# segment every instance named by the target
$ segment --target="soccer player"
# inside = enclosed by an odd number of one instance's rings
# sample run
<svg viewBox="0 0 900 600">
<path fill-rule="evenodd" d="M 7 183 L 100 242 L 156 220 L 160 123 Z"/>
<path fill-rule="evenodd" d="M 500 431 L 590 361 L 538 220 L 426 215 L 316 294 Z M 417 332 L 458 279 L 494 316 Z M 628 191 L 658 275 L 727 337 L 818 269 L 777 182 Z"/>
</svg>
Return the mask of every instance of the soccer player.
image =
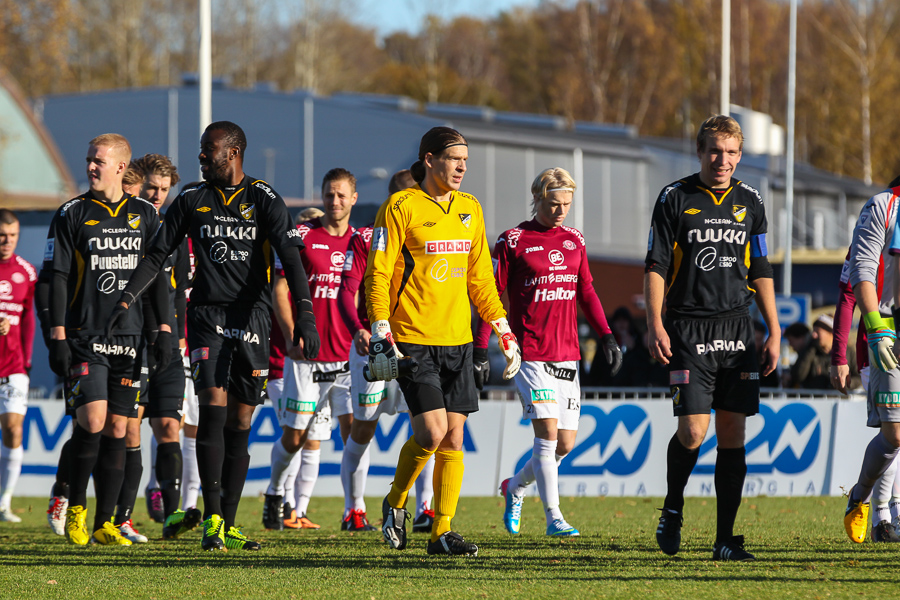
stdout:
<svg viewBox="0 0 900 600">
<path fill-rule="evenodd" d="M 259 543 L 248 539 L 235 525 L 235 518 L 250 460 L 248 445 L 253 409 L 263 401 L 267 373 L 271 299 L 271 249 L 275 249 L 284 265 L 285 277 L 299 309 L 293 340 L 302 340 L 306 355 L 315 358 L 319 344 L 307 281 L 298 250 L 304 244 L 292 226 L 284 201 L 266 182 L 246 176 L 242 167 L 247 144 L 243 130 L 233 122 L 221 121 L 210 124 L 201 136 L 199 160 L 205 183 L 185 188 L 168 209 L 164 223 L 121 296 L 109 326 L 114 329 L 169 256 L 187 236 L 197 262 L 187 319 L 192 374 L 199 398 L 199 422 L 197 434 L 197 454 L 204 504 L 202 548 L 206 550 L 242 549 L 259 550 Z"/>
<path fill-rule="evenodd" d="M 572 205 L 576 183 L 563 168 L 549 168 L 540 173 L 532 183 L 533 218 L 500 235 L 494 250 L 496 284 L 499 294 L 508 289 L 511 327 L 522 347 L 523 362 L 515 380 L 526 418 L 531 420 L 535 434 L 532 457 L 518 473 L 501 483 L 501 493 L 505 498 L 504 526 L 511 534 L 518 534 L 524 496 L 528 486 L 535 481 L 545 510 L 547 536 L 579 536 L 579 531 L 565 520 L 559 505 L 558 466 L 575 445 L 581 400 L 578 366 L 581 357 L 578 334 L 577 307 L 581 307 L 590 324 L 601 335 L 603 352 L 614 376 L 621 366 L 622 356 L 593 285 L 583 236 L 578 230 L 562 225 Z M 490 326 L 481 321 L 476 335 L 474 357 L 476 386 L 482 388 L 489 374 L 488 347 Z"/>
<path fill-rule="evenodd" d="M 868 426 L 879 429 L 866 448 L 858 480 L 850 491 L 844 518 L 845 530 L 852 541 L 860 543 L 864 542 L 869 522 L 870 500 L 874 486 L 896 459 L 900 445 L 900 409 L 894 400 L 900 389 L 900 372 L 898 368 L 895 327 L 900 315 L 897 308 L 897 300 L 900 296 L 900 261 L 897 256 L 900 252 L 900 234 L 896 231 L 897 211 L 897 195 L 900 190 L 896 187 L 887 189 L 869 199 L 862 209 L 853 233 L 850 251 L 848 278 L 865 325 L 869 359 L 869 369 L 867 390 Z M 883 283 L 878 278 L 879 264 L 883 264 Z"/>
<path fill-rule="evenodd" d="M 140 379 L 140 362 L 136 355 L 141 344 L 142 316 L 140 310 L 131 312 L 113 337 L 106 335 L 106 327 L 120 290 L 125 287 L 160 221 L 151 203 L 122 192 L 122 179 L 131 158 L 129 142 L 119 134 L 104 134 L 91 140 L 86 158 L 90 191 L 68 202 L 58 211 L 44 255 L 51 262 L 53 274 L 50 284 L 50 363 L 56 373 L 67 373 L 68 401 L 77 414 L 70 444 L 70 495 L 65 527 L 68 541 L 83 546 L 91 540 L 104 545 L 131 545 L 111 520 L 124 478 L 126 418 L 136 416 Z M 86 529 L 86 487 L 93 472 L 97 501 L 92 537 Z M 164 295 L 164 282 L 154 274 L 147 282 L 158 281 L 153 290 Z"/>
<path fill-rule="evenodd" d="M 363 374 L 369 351 L 370 325 L 366 311 L 366 294 L 363 280 L 368 262 L 373 226 L 359 228 L 351 239 L 343 269 L 338 297 L 341 314 L 350 331 L 355 332 L 349 358 L 351 379 L 350 394 L 353 405 L 353 420 L 349 437 L 346 441 L 341 463 L 341 477 L 345 498 L 345 509 L 341 530 L 352 531 L 366 530 L 368 524 L 364 497 L 369 463 L 369 444 L 374 436 L 379 416 L 383 414 L 392 415 L 408 409 L 400 394 L 388 394 L 384 380 L 368 381 Z M 413 522 L 413 532 L 431 532 L 435 514 L 429 507 L 433 495 L 431 483 L 434 463 L 433 458 L 426 463 L 416 480 L 416 512 Z M 417 185 L 405 168 L 394 174 L 388 187 L 391 195 Z"/>
<path fill-rule="evenodd" d="M 407 546 L 405 505 L 408 493 L 423 466 L 434 455 L 435 518 L 427 554 L 477 555 L 477 546 L 451 530 L 451 521 L 456 511 L 464 469 L 462 447 L 466 416 L 478 410 L 478 396 L 472 372 L 471 298 L 481 317 L 493 325 L 508 364 L 503 375 L 509 380 L 518 370 L 521 356 L 494 283 L 481 206 L 475 197 L 459 191 L 468 160 L 467 142 L 459 132 L 447 127 L 434 127 L 421 138 L 417 160 L 409 169 L 418 185 L 390 196 L 377 213 L 365 279 L 368 315 L 372 325 L 368 367 L 372 376 L 385 381 L 397 379 L 411 413 L 413 433 L 401 450 L 391 490 L 383 502 L 383 535 L 391 547 L 402 550 Z M 417 371 L 400 374 L 400 358 L 410 356 L 418 363 Z"/>
<path fill-rule="evenodd" d="M 743 134 L 736 120 L 719 114 L 706 120 L 699 129 L 696 146 L 701 171 L 664 187 L 653 210 L 645 277 L 649 350 L 655 359 L 668 366 L 673 410 L 679 425 L 667 449 L 667 492 L 656 536 L 664 553 L 674 556 L 680 548 L 685 486 L 699 456 L 699 449 L 709 426 L 711 408 L 716 411 L 717 457 L 714 476 L 717 500 L 717 530 L 713 553 L 714 560 L 751 561 L 755 557 L 744 549 L 743 536 L 734 536 L 733 530 L 746 472 L 744 440 L 746 417 L 759 411 L 759 366 L 754 345 L 754 333 L 747 306 L 755 299 L 770 333 L 764 344 L 766 361 L 762 366 L 763 375 L 773 371 L 779 357 L 781 332 L 775 311 L 773 279 L 765 242 L 767 223 L 762 199 L 755 189 L 733 177 L 742 154 Z M 665 324 L 662 317 L 663 299 L 668 306 Z"/>
<path fill-rule="evenodd" d="M 279 323 L 273 310 L 272 317 L 272 327 L 270 340 L 269 376 L 266 392 L 273 406 L 277 410 L 284 386 L 284 364 L 287 345 Z M 288 529 L 297 529 L 308 528 L 317 529 L 320 528 L 306 517 L 298 517 L 296 510 L 295 483 L 299 471 L 302 452 L 295 454 L 286 472 L 284 485 L 283 526 Z M 315 207 L 311 207 L 301 211 L 295 218 L 295 223 L 299 225 L 324 215 L 323 211 Z"/>
<path fill-rule="evenodd" d="M 301 454 L 297 487 L 295 510 L 301 520 L 308 519 L 306 512 L 319 471 L 321 441 L 331 438 L 331 416 L 338 418 L 344 440 L 349 433 L 352 416 L 348 359 L 352 336 L 340 316 L 337 304 L 337 294 L 348 245 L 355 230 L 349 223 L 352 208 L 358 199 L 355 177 L 346 169 L 336 168 L 325 173 L 322 185 L 324 215 L 299 226 L 297 230 L 305 245 L 301 254 L 312 292 L 314 312 L 317 316 L 317 328 L 323 344 L 316 359 L 305 358 L 300 347 L 289 347 L 284 364 L 284 387 L 277 405 L 277 414 L 283 433 L 279 441 L 273 444 L 271 456 L 272 470 L 270 483 L 266 493 L 262 522 L 267 529 L 282 529 L 285 480 L 297 453 Z M 275 315 L 286 339 L 292 328 L 295 317 L 292 313 L 286 286 L 276 280 L 275 295 Z"/>
<path fill-rule="evenodd" d="M 7 209 L 0 209 L 0 430 L 2 437 L 0 448 L 0 521 L 17 523 L 22 519 L 12 512 L 11 501 L 15 486 L 20 475 L 24 453 L 22 446 L 24 416 L 26 412 L 35 325 L 33 303 L 37 273 L 33 266 L 15 253 L 19 235 L 19 221 L 15 214 Z"/>
</svg>

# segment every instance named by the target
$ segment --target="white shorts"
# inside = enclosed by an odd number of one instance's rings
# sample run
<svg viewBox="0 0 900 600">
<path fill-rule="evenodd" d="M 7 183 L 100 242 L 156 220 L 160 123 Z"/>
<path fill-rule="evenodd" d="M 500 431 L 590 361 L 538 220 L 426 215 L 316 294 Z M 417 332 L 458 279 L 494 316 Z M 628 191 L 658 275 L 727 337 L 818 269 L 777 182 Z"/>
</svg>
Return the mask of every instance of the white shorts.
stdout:
<svg viewBox="0 0 900 600">
<path fill-rule="evenodd" d="M 190 372 L 190 365 L 189 358 L 185 356 L 182 361 L 185 367 L 185 382 L 184 399 L 182 411 L 185 425 L 199 426 L 199 402 L 195 391 L 193 379 Z"/>
<path fill-rule="evenodd" d="M 266 391 L 267 395 L 270 400 L 273 407 L 277 407 L 277 403 L 282 397 L 284 386 L 284 377 L 276 379 L 268 379 L 266 386 Z"/>
<path fill-rule="evenodd" d="M 350 397 L 350 376 L 348 362 L 327 362 L 295 361 L 286 357 L 284 365 L 284 387 L 281 397 L 275 406 L 279 425 L 297 430 L 309 429 L 308 440 L 330 440 L 332 425 L 332 418 L 352 412 Z"/>
<path fill-rule="evenodd" d="M 369 382 L 365 380 L 363 373 L 363 367 L 368 364 L 368 356 L 359 356 L 355 350 L 351 347 L 349 363 L 351 377 L 350 396 L 354 419 L 365 421 L 377 421 L 381 414 L 392 415 L 409 410 L 395 382 L 387 382 L 381 381 Z"/>
<path fill-rule="evenodd" d="M 530 419 L 557 419 L 557 429 L 577 430 L 580 413 L 580 385 L 578 375 L 578 363 L 574 361 L 555 362 L 523 361 L 519 372 L 515 377 L 515 382 L 522 405 L 524 417 Z"/>
<path fill-rule="evenodd" d="M 27 410 L 27 402 L 29 386 L 29 377 L 25 374 L 13 374 L 7 377 L 0 378 L 0 414 L 14 413 L 16 414 L 25 415 Z"/>
</svg>

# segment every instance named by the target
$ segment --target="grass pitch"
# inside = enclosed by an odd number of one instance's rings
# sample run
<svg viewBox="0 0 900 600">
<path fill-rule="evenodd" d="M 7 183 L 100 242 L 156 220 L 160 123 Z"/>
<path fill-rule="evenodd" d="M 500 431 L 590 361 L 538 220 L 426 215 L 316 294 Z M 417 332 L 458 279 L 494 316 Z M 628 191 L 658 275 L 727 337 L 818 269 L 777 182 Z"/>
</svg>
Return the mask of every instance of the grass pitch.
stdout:
<svg viewBox="0 0 900 600">
<path fill-rule="evenodd" d="M 390 551 L 379 534 L 349 534 L 339 529 L 343 500 L 314 498 L 309 515 L 322 530 L 267 532 L 261 526 L 262 499 L 244 498 L 239 516 L 247 535 L 263 543 L 261 552 L 204 553 L 199 546 L 199 530 L 174 541 L 161 541 L 161 526 L 148 521 L 140 498 L 135 523 L 151 543 L 129 547 L 74 547 L 50 531 L 45 519 L 45 498 L 14 499 L 13 507 L 24 518 L 21 524 L 0 523 L 0 598 L 35 600 L 43 598 L 145 598 L 149 599 L 238 598 L 290 600 L 326 598 L 449 600 L 476 598 L 627 598 L 746 599 L 888 597 L 900 590 L 895 566 L 900 546 L 866 543 L 858 546 L 847 539 L 842 524 L 844 502 L 839 498 L 746 498 L 738 517 L 737 532 L 747 536 L 747 549 L 758 557 L 755 563 L 724 563 L 711 560 L 711 548 L 715 533 L 715 500 L 688 499 L 681 551 L 674 559 L 661 554 L 654 541 L 660 498 L 563 498 L 562 508 L 568 520 L 582 531 L 581 538 L 553 539 L 544 536 L 544 520 L 539 499 L 526 498 L 521 535 L 509 536 L 503 528 L 501 498 L 462 498 L 454 528 L 479 545 L 479 557 L 430 557 L 425 554 L 426 534 L 411 534 L 407 551 Z M 368 499 L 370 521 L 379 524 L 381 498 Z"/>
</svg>

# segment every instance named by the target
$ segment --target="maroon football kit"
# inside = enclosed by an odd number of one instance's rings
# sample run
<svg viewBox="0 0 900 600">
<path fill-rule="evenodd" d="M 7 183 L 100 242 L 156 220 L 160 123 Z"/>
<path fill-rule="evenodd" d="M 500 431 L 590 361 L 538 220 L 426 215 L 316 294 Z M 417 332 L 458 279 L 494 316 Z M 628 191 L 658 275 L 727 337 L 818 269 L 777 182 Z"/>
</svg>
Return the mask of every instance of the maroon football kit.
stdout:
<svg viewBox="0 0 900 600">
<path fill-rule="evenodd" d="M 0 260 L 0 317 L 4 317 L 9 321 L 10 327 L 8 334 L 0 337 L 0 379 L 15 374 L 24 374 L 31 365 L 33 339 L 35 328 L 35 317 L 33 307 L 33 302 L 37 273 L 33 266 L 20 256 L 13 254 L 9 260 L 5 261 Z"/>
</svg>

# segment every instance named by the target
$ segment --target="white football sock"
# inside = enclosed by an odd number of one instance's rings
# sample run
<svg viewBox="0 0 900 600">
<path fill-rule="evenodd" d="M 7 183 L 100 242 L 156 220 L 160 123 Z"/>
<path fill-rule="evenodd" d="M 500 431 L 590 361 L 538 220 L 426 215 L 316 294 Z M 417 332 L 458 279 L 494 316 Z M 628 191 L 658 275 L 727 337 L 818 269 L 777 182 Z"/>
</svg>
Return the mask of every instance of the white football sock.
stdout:
<svg viewBox="0 0 900 600">
<path fill-rule="evenodd" d="M 546 440 L 535 437 L 531 462 L 540 497 L 543 503 L 548 525 L 556 519 L 562 519 L 562 514 L 559 509 L 558 470 L 555 451 L 557 446 L 557 440 Z"/>
<path fill-rule="evenodd" d="M 200 480 L 199 471 L 196 453 L 196 438 L 184 436 L 182 443 L 183 464 L 182 481 L 182 509 L 196 508 L 200 492 Z"/>
<path fill-rule="evenodd" d="M 892 522 L 900 516 L 900 498 L 895 497 L 891 499 L 889 506 L 889 510 L 891 517 Z"/>
<path fill-rule="evenodd" d="M 286 472 L 286 476 L 284 482 L 284 492 L 283 496 L 285 501 L 291 504 L 293 509 L 293 507 L 295 492 L 295 486 L 297 477 L 301 463 L 301 452 L 297 451 L 293 456 Z M 286 517 L 290 517 L 290 515 L 285 515 Z"/>
<path fill-rule="evenodd" d="M 348 515 L 351 510 L 366 510 L 364 496 L 369 465 L 369 443 L 359 444 L 349 436 L 342 454 L 340 474 L 345 498 L 344 518 Z"/>
<path fill-rule="evenodd" d="M 285 492 L 285 484 L 292 461 L 298 453 L 293 453 L 285 449 L 281 439 L 278 440 L 273 443 L 271 451 L 271 473 L 270 482 L 266 492 L 267 495 L 275 495 L 284 496 Z"/>
<path fill-rule="evenodd" d="M 873 509 L 871 512 L 871 521 L 873 526 L 884 520 L 890 521 L 889 510 L 889 504 L 898 471 L 898 465 L 897 460 L 893 460 L 888 467 L 884 474 L 878 479 L 873 488 L 871 503 Z"/>
<path fill-rule="evenodd" d="M 298 480 L 295 485 L 296 501 L 296 511 L 299 516 L 306 514 L 311 497 L 319 472 L 320 456 L 321 450 L 308 450 L 304 449 L 300 451 L 301 459 Z"/>
<path fill-rule="evenodd" d="M 150 450 L 151 464 L 149 472 L 149 476 L 146 489 L 159 488 L 160 486 L 156 474 L 156 461 L 158 446 L 157 438 L 151 434 L 151 445 Z"/>
<path fill-rule="evenodd" d="M 419 517 L 423 511 L 429 508 L 433 497 L 433 476 L 435 459 L 433 454 L 427 462 L 420 473 L 415 482 L 416 506 L 416 511 L 415 518 Z"/>
<path fill-rule="evenodd" d="M 21 445 L 16 448 L 9 448 L 4 444 L 0 444 L 0 508 L 9 508 L 11 503 L 11 499 L 17 482 L 21 472 L 24 454 L 24 449 Z"/>
</svg>

